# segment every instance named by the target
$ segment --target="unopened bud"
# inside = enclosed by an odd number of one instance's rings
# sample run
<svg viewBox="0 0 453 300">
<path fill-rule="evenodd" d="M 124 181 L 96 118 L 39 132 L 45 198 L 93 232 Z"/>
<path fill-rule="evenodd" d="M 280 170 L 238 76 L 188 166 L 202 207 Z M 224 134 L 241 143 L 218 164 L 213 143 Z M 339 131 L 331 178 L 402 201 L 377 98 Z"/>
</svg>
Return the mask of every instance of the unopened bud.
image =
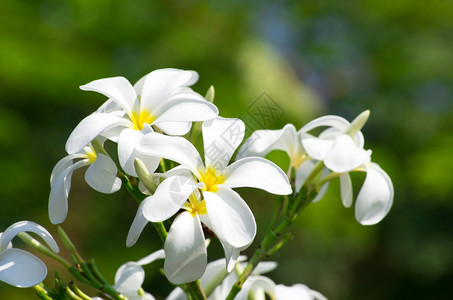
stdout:
<svg viewBox="0 0 453 300">
<path fill-rule="evenodd" d="M 370 113 L 370 112 L 368 109 L 357 116 L 351 123 L 349 127 L 344 133 L 352 137 L 363 128 L 369 117 Z"/>
</svg>

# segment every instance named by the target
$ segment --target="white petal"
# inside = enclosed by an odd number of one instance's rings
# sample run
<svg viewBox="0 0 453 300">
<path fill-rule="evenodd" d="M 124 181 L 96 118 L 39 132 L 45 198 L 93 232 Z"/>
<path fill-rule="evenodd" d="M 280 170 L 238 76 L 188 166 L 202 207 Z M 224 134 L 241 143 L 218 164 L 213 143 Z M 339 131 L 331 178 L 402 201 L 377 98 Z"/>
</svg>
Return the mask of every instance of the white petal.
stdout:
<svg viewBox="0 0 453 300">
<path fill-rule="evenodd" d="M 351 179 L 349 174 L 345 173 L 338 178 L 340 178 L 341 198 L 343 205 L 347 208 L 351 207 L 353 200 L 353 189 Z"/>
<path fill-rule="evenodd" d="M 191 122 L 161 122 L 155 125 L 165 133 L 169 135 L 184 135 L 190 131 L 192 124 Z"/>
<path fill-rule="evenodd" d="M 357 147 L 353 140 L 350 136 L 346 135 L 342 135 L 337 137 L 333 146 L 326 154 L 324 160 L 326 167 L 337 173 L 343 173 L 348 172 L 362 165 L 370 160 L 371 151 L 369 150 L 367 151 L 361 148 Z"/>
<path fill-rule="evenodd" d="M 129 127 L 133 124 L 128 120 L 113 114 L 103 113 L 93 113 L 82 120 L 76 127 L 71 134 L 67 141 L 66 146 L 66 150 L 69 154 L 73 154 L 78 152 L 86 146 L 99 135 L 105 131 L 109 130 L 115 127 Z"/>
<path fill-rule="evenodd" d="M 123 77 L 112 77 L 110 78 L 106 78 L 93 81 L 87 84 L 79 87 L 83 90 L 88 91 L 94 91 L 102 94 L 110 98 L 114 101 L 120 106 L 130 115 L 134 108 L 138 108 L 137 104 L 138 100 L 137 95 L 134 89 L 127 79 Z"/>
<path fill-rule="evenodd" d="M 245 133 L 245 125 L 242 120 L 233 118 L 226 118 L 217 117 L 217 118 L 203 122 L 202 129 L 205 158 L 205 163 L 206 167 L 212 166 L 219 170 L 220 170 L 226 167 L 236 149 L 242 141 Z"/>
<path fill-rule="evenodd" d="M 117 271 L 115 275 L 115 283 L 114 288 L 120 292 L 125 294 L 134 293 L 138 293 L 139 288 L 140 289 L 145 277 L 145 273 L 141 265 L 135 262 L 127 262 L 120 267 Z"/>
<path fill-rule="evenodd" d="M 189 71 L 174 69 L 160 69 L 152 72 L 147 75 L 136 84 L 137 88 L 140 88 L 140 85 L 143 84 L 141 91 L 141 109 L 154 110 L 158 105 L 166 100 L 181 87 L 191 85 L 198 80 L 198 74 L 193 71 Z"/>
<path fill-rule="evenodd" d="M 252 299 L 266 299 L 263 294 L 263 291 L 269 295 L 274 295 L 275 284 L 272 280 L 266 277 L 262 276 L 250 276 L 244 284 L 243 288 L 239 294 L 235 298 L 235 300 L 246 300 L 250 296 L 252 296 Z M 299 298 L 280 298 L 276 297 L 277 300 L 282 299 L 288 300 L 295 299 L 299 300 Z"/>
<path fill-rule="evenodd" d="M 54 252 L 58 253 L 59 249 L 55 241 L 49 232 L 45 228 L 38 224 L 34 222 L 28 221 L 20 221 L 13 224 L 6 229 L 2 234 L 0 240 L 0 252 L 8 247 L 11 240 L 18 234 L 22 232 L 32 232 L 40 236 Z"/>
<path fill-rule="evenodd" d="M 140 142 L 145 135 L 143 131 L 139 131 L 132 129 L 127 128 L 123 130 L 120 135 L 118 142 L 118 156 L 120 164 L 124 171 L 128 174 L 137 178 L 137 174 L 135 170 L 134 162 L 136 158 L 140 159 L 145 165 L 149 173 L 153 173 L 157 168 L 161 158 L 143 154 L 137 151 L 136 152 L 136 148 L 140 143 Z"/>
<path fill-rule="evenodd" d="M 293 152 L 297 152 L 298 145 L 300 145 L 300 141 L 298 141 L 296 130 L 293 124 L 286 124 L 282 129 L 276 130 L 256 130 L 243 144 L 238 152 L 236 159 L 237 159 L 249 156 L 259 156 L 263 157 L 273 150 L 281 150 L 286 152 L 289 154 Z"/>
<path fill-rule="evenodd" d="M 355 214 L 357 221 L 364 225 L 373 225 L 381 221 L 387 214 L 392 206 L 394 193 L 393 185 L 391 180 L 385 171 L 380 168 L 377 164 L 371 163 L 366 166 L 367 174 L 363 185 L 358 195 L 355 206 Z"/>
<path fill-rule="evenodd" d="M 220 239 L 220 241 L 224 250 L 225 255 L 226 267 L 227 272 L 232 272 L 237 262 L 239 257 L 240 251 L 239 249 L 232 246 L 225 242 Z"/>
<path fill-rule="evenodd" d="M 202 121 L 214 118 L 218 115 L 218 110 L 215 105 L 207 101 L 199 95 L 193 92 L 194 93 L 179 93 L 157 106 L 153 112 L 157 117 L 153 124 L 158 124 L 168 122 L 175 122 L 182 121 L 180 122 L 193 121 Z"/>
<path fill-rule="evenodd" d="M 165 257 L 165 253 L 163 249 L 160 249 L 143 258 L 136 262 L 141 265 L 146 265 L 158 259 L 164 259 Z"/>
<path fill-rule="evenodd" d="M 138 151 L 152 156 L 165 158 L 179 163 L 187 167 L 195 174 L 199 176 L 199 169 L 203 169 L 204 167 L 199 154 L 195 147 L 187 140 L 181 137 L 165 136 L 165 135 L 152 132 L 145 135 L 136 149 Z"/>
<path fill-rule="evenodd" d="M 148 197 L 140 203 L 139 207 L 133 221 L 128 233 L 126 241 L 126 246 L 129 247 L 133 246 L 137 241 L 146 225 L 149 221 L 144 217 L 143 212 L 143 208 L 149 197 Z"/>
<path fill-rule="evenodd" d="M 184 292 L 180 287 L 176 287 L 176 288 L 172 290 L 172 292 L 164 299 L 169 300 L 186 300 L 188 299 Z"/>
<path fill-rule="evenodd" d="M 78 154 L 74 154 L 68 155 L 64 157 L 60 160 L 57 163 L 54 167 L 52 171 L 50 181 L 52 185 L 54 180 L 57 177 L 62 173 L 73 164 L 73 160 L 78 158 L 83 159 L 81 158 L 86 158 L 86 154 L 76 153 Z"/>
<path fill-rule="evenodd" d="M 85 179 L 88 184 L 94 189 L 100 192 L 109 194 L 118 191 L 121 187 L 121 179 L 117 177 L 117 168 L 115 164 L 112 159 L 103 154 L 98 153 L 95 162 L 90 166 L 88 168 L 85 174 Z"/>
<path fill-rule="evenodd" d="M 224 185 L 219 185 L 217 192 L 213 193 L 209 192 L 203 192 L 206 203 L 207 212 L 209 219 L 211 228 L 221 240 L 235 248 L 240 248 L 245 247 L 251 244 L 256 234 L 256 226 L 255 219 L 249 207 L 239 195 L 228 187 Z"/>
<path fill-rule="evenodd" d="M 319 160 L 323 160 L 328 152 L 332 147 L 335 141 L 335 139 L 323 139 L 312 136 L 308 134 L 302 134 L 302 138 L 301 141 L 304 148 L 308 155 L 314 159 Z"/>
<path fill-rule="evenodd" d="M 320 127 L 333 127 L 340 131 L 340 132 L 344 132 L 350 125 L 350 123 L 345 119 L 341 117 L 333 115 L 325 115 L 327 116 L 323 116 L 311 121 L 304 126 L 298 132 L 305 133 L 315 128 Z"/>
<path fill-rule="evenodd" d="M 202 228 L 198 216 L 193 217 L 189 212 L 183 212 L 174 220 L 167 237 L 164 248 L 165 250 L 165 257 L 164 270 L 167 277 L 172 283 L 178 284 L 190 282 L 197 280 L 203 275 L 207 264 L 207 255 Z"/>
<path fill-rule="evenodd" d="M 288 299 L 309 300 L 313 300 L 313 296 L 312 298 L 310 291 L 312 291 L 306 286 L 302 284 L 296 284 L 290 287 L 283 285 L 280 284 L 275 286 L 275 298 L 278 299 Z"/>
<path fill-rule="evenodd" d="M 65 219 L 67 215 L 68 209 L 68 196 L 71 184 L 71 180 L 73 171 L 79 168 L 90 164 L 88 159 L 83 159 L 70 166 L 64 171 L 57 176 L 53 178 L 53 181 L 51 185 L 51 189 L 49 197 L 48 210 L 50 221 L 54 224 L 58 224 L 62 223 Z"/>
<path fill-rule="evenodd" d="M 248 157 L 238 160 L 229 166 L 228 166 L 225 172 L 226 179 L 224 183 L 227 186 L 232 188 L 237 187 L 253 187 L 262 189 L 273 194 L 286 195 L 292 192 L 291 186 L 286 175 L 278 166 L 266 159 L 259 157 Z"/>
<path fill-rule="evenodd" d="M 0 281 L 6 282 L 6 283 L 16 287 L 28 288 L 36 285 L 43 281 L 48 273 L 45 264 L 40 259 L 28 252 L 18 249 L 13 248 L 11 249 L 6 249 L 0 253 Z"/>
<path fill-rule="evenodd" d="M 150 222 L 160 222 L 166 220 L 178 212 L 197 186 L 191 174 L 187 174 L 185 175 L 173 176 L 166 179 L 157 187 L 155 194 L 147 198 L 147 201 L 143 208 L 143 214 Z"/>
<path fill-rule="evenodd" d="M 276 269 L 277 267 L 277 263 L 272 261 L 263 261 L 265 262 L 260 262 L 253 271 L 254 276 L 255 275 L 264 274 L 272 271 Z"/>
</svg>

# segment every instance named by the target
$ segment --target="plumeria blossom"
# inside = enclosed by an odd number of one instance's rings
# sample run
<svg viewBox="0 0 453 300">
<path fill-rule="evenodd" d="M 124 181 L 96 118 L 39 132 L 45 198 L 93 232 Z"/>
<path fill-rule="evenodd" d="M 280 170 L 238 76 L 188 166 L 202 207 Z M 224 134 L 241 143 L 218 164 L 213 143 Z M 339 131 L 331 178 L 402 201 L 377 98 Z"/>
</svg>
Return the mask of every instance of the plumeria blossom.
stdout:
<svg viewBox="0 0 453 300">
<path fill-rule="evenodd" d="M 80 87 L 82 90 L 98 92 L 110 98 L 99 110 L 82 120 L 71 134 L 66 144 L 66 151 L 70 154 L 78 153 L 95 138 L 100 135 L 118 142 L 118 155 L 120 163 L 125 172 L 136 177 L 134 166 L 134 158 L 140 158 L 152 173 L 157 167 L 160 159 L 153 157 L 141 156 L 135 151 L 135 147 L 146 133 L 154 131 L 151 126 L 157 127 L 162 132 L 173 135 L 183 135 L 190 130 L 192 121 L 201 121 L 211 119 L 219 114 L 215 105 L 207 101 L 200 95 L 188 87 L 198 80 L 197 72 L 174 69 L 160 69 L 152 72 L 141 79 L 133 86 L 123 77 L 115 77 L 96 80 Z"/>
<path fill-rule="evenodd" d="M 68 211 L 68 197 L 71 185 L 71 179 L 72 175 L 75 170 L 85 166 L 89 166 L 85 173 L 85 180 L 92 188 L 100 192 L 109 194 L 118 191 L 121 187 L 121 179 L 117 177 L 117 167 L 110 157 L 102 153 L 97 153 L 90 144 L 76 153 L 70 154 L 59 161 L 55 166 L 52 172 L 50 181 L 51 183 L 51 190 L 49 198 L 48 210 L 50 221 L 54 224 L 62 223 L 66 218 Z"/>
<path fill-rule="evenodd" d="M 233 154 L 243 138 L 245 126 L 241 120 L 218 117 L 203 123 L 202 130 L 205 158 L 204 164 L 195 147 L 184 138 L 168 136 L 156 133 L 147 133 L 136 150 L 144 154 L 172 160 L 180 164 L 174 171 L 175 175 L 164 180 L 159 186 L 154 195 L 145 199 L 141 212 L 146 219 L 152 222 L 164 221 L 176 214 L 181 209 L 185 210 L 178 215 L 172 224 L 164 247 L 166 255 L 164 269 L 169 280 L 175 283 L 189 282 L 200 278 L 206 268 L 207 258 L 201 221 L 218 236 L 225 251 L 227 262 L 227 269 L 231 271 L 241 251 L 251 245 L 256 233 L 256 225 L 254 217 L 250 209 L 243 199 L 231 188 L 242 187 L 253 187 L 262 189 L 271 193 L 284 195 L 293 192 L 284 172 L 272 162 L 259 157 L 248 157 L 228 165 Z M 140 235 L 136 233 L 131 236 Z"/>
<path fill-rule="evenodd" d="M 326 175 L 328 170 L 338 174 L 340 178 L 342 203 L 347 207 L 351 207 L 353 200 L 352 185 L 349 172 L 354 171 L 365 171 L 367 175 L 364 183 L 358 195 L 355 206 L 355 217 L 362 225 L 370 225 L 375 224 L 382 220 L 391 208 L 393 200 L 393 186 L 389 177 L 377 164 L 370 162 L 371 150 L 364 150 L 364 137 L 360 130 L 368 118 L 369 110 L 358 116 L 352 124 L 342 117 L 330 115 L 318 118 L 308 123 L 296 132 L 294 127 L 290 123 L 280 130 L 260 130 L 256 132 L 244 143 L 244 147 L 240 152 L 242 157 L 253 155 L 263 156 L 273 150 L 284 150 L 290 155 L 291 167 L 296 168 L 296 190 L 300 189 L 318 161 L 322 161 L 325 166 L 322 176 Z M 314 201 L 319 200 L 324 194 L 327 188 L 328 181 L 322 187 Z M 317 136 L 313 136 L 309 132 L 318 128 L 326 128 Z"/>
<path fill-rule="evenodd" d="M 22 232 L 32 232 L 40 236 L 54 252 L 58 253 L 59 249 L 55 241 L 47 230 L 41 226 L 31 221 L 20 221 L 10 226 L 2 233 L 0 233 L 0 281 L 2 281 L 13 286 L 22 288 L 31 287 L 36 285 L 44 280 L 47 274 L 47 269 L 44 263 L 38 258 L 32 254 L 23 250 L 12 247 L 11 240 L 18 234 Z"/>
<path fill-rule="evenodd" d="M 322 294 L 309 288 L 305 285 L 301 284 L 296 284 L 290 287 L 279 284 L 275 284 L 270 278 L 260 275 L 274 270 L 278 264 L 274 262 L 260 262 L 252 273 L 244 283 L 240 292 L 235 296 L 234 300 L 244 300 L 248 299 L 265 300 L 267 295 L 276 300 L 328 300 Z M 224 274 L 225 266 L 225 259 L 219 259 L 208 264 L 205 274 L 200 279 L 202 290 L 211 292 L 207 300 L 221 300 L 226 299 L 232 287 L 238 279 L 238 274 L 234 271 L 228 274 Z M 187 300 L 187 297 L 181 288 L 175 288 L 165 300 Z M 237 268 L 239 270 L 245 268 L 247 262 L 239 262 Z M 238 260 L 244 261 L 246 257 L 240 256 Z M 209 290 L 214 287 L 214 290 Z"/>
<path fill-rule="evenodd" d="M 162 249 L 152 253 L 136 262 L 128 262 L 122 265 L 117 271 L 115 275 L 115 283 L 113 287 L 119 292 L 130 300 L 152 300 L 156 299 L 149 293 L 143 291 L 141 287 L 144 281 L 145 273 L 142 266 L 149 264 L 153 262 L 158 259 L 163 259 L 165 256 L 164 252 Z"/>
</svg>

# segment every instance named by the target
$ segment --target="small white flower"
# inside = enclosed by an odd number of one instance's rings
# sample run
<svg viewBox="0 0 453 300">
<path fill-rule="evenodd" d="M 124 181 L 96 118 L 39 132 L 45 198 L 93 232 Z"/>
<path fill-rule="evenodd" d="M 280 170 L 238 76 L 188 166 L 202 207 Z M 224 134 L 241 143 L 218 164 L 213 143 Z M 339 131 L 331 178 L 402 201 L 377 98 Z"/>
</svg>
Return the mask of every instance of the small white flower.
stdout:
<svg viewBox="0 0 453 300">
<path fill-rule="evenodd" d="M 41 226 L 33 222 L 27 221 L 20 221 L 10 226 L 2 233 L 0 233 L 0 280 L 15 287 L 31 287 L 36 285 L 44 280 L 47 274 L 47 269 L 44 263 L 37 257 L 30 253 L 20 249 L 12 248 L 11 241 L 17 234 L 27 231 L 35 233 L 43 239 L 54 252 L 58 253 L 59 251 L 58 247 L 55 241 L 47 230 Z"/>
<path fill-rule="evenodd" d="M 243 122 L 237 119 L 217 118 L 204 122 L 202 129 L 205 157 L 204 164 L 196 148 L 184 138 L 167 136 L 155 133 L 148 133 L 136 150 L 144 154 L 172 160 L 181 164 L 174 172 L 174 176 L 169 177 L 160 184 L 154 195 L 146 198 L 137 215 L 142 213 L 146 219 L 152 222 L 164 221 L 178 212 L 181 208 L 185 210 L 173 222 L 165 244 L 166 258 L 164 268 L 168 278 L 175 283 L 189 282 L 199 278 L 204 272 L 206 265 L 206 251 L 201 221 L 216 234 L 223 246 L 228 263 L 227 267 L 229 271 L 233 268 L 240 251 L 248 247 L 252 242 L 256 233 L 256 225 L 254 217 L 245 201 L 231 188 L 242 187 L 253 187 L 262 189 L 275 194 L 288 194 L 292 192 L 291 187 L 283 171 L 270 161 L 257 157 L 244 158 L 228 165 L 231 157 L 243 138 L 245 126 Z M 141 227 L 132 225 L 130 237 L 139 237 Z M 139 216 L 135 220 L 144 220 Z"/>
<path fill-rule="evenodd" d="M 66 218 L 68 211 L 68 197 L 71 185 L 71 179 L 73 172 L 77 169 L 85 166 L 89 166 L 86 171 L 85 176 L 86 182 L 94 189 L 100 192 L 109 194 L 118 191 L 121 187 L 121 179 L 117 177 L 117 167 L 111 158 L 101 153 L 96 153 L 91 145 L 87 145 L 79 152 L 74 154 L 70 154 L 59 161 L 55 166 L 51 175 L 51 188 L 48 209 L 50 221 L 54 224 L 62 223 Z"/>
<path fill-rule="evenodd" d="M 351 128 L 351 123 L 338 116 L 329 115 L 318 118 L 308 123 L 297 132 L 292 124 L 288 124 L 282 130 L 257 130 L 245 143 L 240 152 L 241 157 L 256 155 L 263 156 L 273 150 L 282 150 L 287 152 L 290 158 L 290 168 L 294 167 L 296 171 L 295 185 L 296 191 L 300 190 L 309 175 L 318 161 L 323 161 L 325 166 L 322 176 L 328 175 L 329 170 L 339 174 L 341 189 L 341 199 L 345 207 L 350 207 L 353 202 L 352 185 L 349 172 L 354 171 L 364 171 L 368 174 L 356 200 L 355 211 L 356 218 L 362 225 L 369 225 L 376 224 L 384 218 L 392 206 L 393 200 L 393 186 L 389 177 L 377 164 L 370 162 L 371 150 L 364 150 L 364 136 L 359 129 L 352 137 L 345 133 Z M 313 202 L 322 198 L 326 192 L 329 182 L 322 186 Z M 318 137 L 308 133 L 317 128 L 324 128 Z M 368 116 L 369 112 L 367 110 L 358 117 L 365 121 Z"/>
<path fill-rule="evenodd" d="M 84 90 L 98 92 L 110 98 L 98 111 L 90 115 L 81 121 L 71 134 L 66 144 L 66 150 L 70 155 L 78 152 L 95 138 L 100 135 L 118 142 L 118 155 L 121 166 L 129 175 L 136 176 L 133 159 L 138 158 L 144 162 L 148 170 L 152 173 L 157 167 L 160 159 L 143 156 L 135 152 L 135 147 L 146 133 L 153 131 L 151 125 L 156 126 L 165 133 L 175 135 L 181 135 L 187 133 L 190 129 L 192 121 L 201 121 L 210 119 L 218 115 L 218 110 L 215 105 L 207 101 L 200 95 L 188 87 L 198 80 L 197 72 L 172 69 L 161 69 L 152 72 L 142 78 L 133 87 L 125 77 L 115 77 L 96 80 L 80 87 Z"/>
<path fill-rule="evenodd" d="M 119 292 L 131 300 L 153 300 L 155 299 L 151 294 L 144 292 L 141 296 L 139 292 L 144 281 L 145 273 L 142 266 L 150 263 L 158 259 L 163 259 L 165 256 L 164 251 L 161 249 L 136 262 L 128 262 L 122 265 L 117 271 L 115 275 L 115 283 L 113 287 Z"/>
</svg>

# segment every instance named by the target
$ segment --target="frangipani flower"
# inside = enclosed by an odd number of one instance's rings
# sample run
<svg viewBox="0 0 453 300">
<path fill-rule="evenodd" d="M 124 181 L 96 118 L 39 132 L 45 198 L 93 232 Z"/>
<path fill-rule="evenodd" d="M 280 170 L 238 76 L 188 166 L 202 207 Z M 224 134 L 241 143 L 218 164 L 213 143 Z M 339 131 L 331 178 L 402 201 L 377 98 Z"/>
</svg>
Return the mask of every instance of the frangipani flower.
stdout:
<svg viewBox="0 0 453 300">
<path fill-rule="evenodd" d="M 296 168 L 296 192 L 300 189 L 318 161 L 322 161 L 326 167 L 321 176 L 325 176 L 330 170 L 339 174 L 341 187 L 341 198 L 345 207 L 350 207 L 353 201 L 352 183 L 348 173 L 352 171 L 367 171 L 367 176 L 356 201 L 355 210 L 356 219 L 363 225 L 370 225 L 375 224 L 382 220 L 391 208 L 393 200 L 393 186 L 389 177 L 377 164 L 370 162 L 371 150 L 363 150 L 364 138 L 360 130 L 369 116 L 369 111 L 365 111 L 351 123 L 338 116 L 323 116 L 308 123 L 296 132 L 294 126 L 289 124 L 280 130 L 261 130 L 254 132 L 246 142 L 240 152 L 241 157 L 256 155 L 263 156 L 273 150 L 282 150 L 287 152 L 290 157 L 291 167 Z M 313 201 L 318 201 L 325 193 L 328 185 L 328 181 L 321 188 L 318 195 Z M 320 127 L 325 129 L 317 137 L 307 133 L 312 130 Z"/>
<path fill-rule="evenodd" d="M 165 245 L 166 259 L 164 268 L 169 280 L 175 283 L 188 282 L 199 278 L 203 273 L 206 266 L 206 250 L 204 246 L 204 236 L 200 221 L 210 228 L 218 237 L 224 248 L 228 263 L 227 268 L 231 271 L 241 251 L 250 245 L 256 235 L 256 225 L 254 217 L 247 204 L 232 188 L 241 187 L 253 187 L 262 189 L 275 194 L 288 194 L 292 192 L 291 187 L 283 171 L 270 161 L 257 157 L 248 157 L 227 165 L 231 157 L 243 138 L 245 126 L 243 122 L 237 119 L 226 119 L 218 117 L 203 123 L 202 132 L 204 142 L 205 164 L 193 145 L 184 138 L 167 136 L 155 133 L 148 133 L 136 150 L 145 154 L 172 160 L 181 164 L 176 170 L 179 174 L 168 178 L 161 183 L 153 196 L 148 197 L 142 208 L 143 215 L 151 222 L 164 221 L 178 212 L 181 208 L 185 210 L 174 220 Z"/>
<path fill-rule="evenodd" d="M 115 275 L 115 283 L 113 287 L 119 292 L 131 300 L 154 300 L 155 298 L 150 294 L 143 291 L 141 287 L 144 281 L 145 273 L 142 267 L 144 265 L 146 265 L 158 259 L 163 259 L 165 255 L 164 251 L 161 249 L 136 262 L 128 262 L 122 265 L 117 271 Z"/>
<path fill-rule="evenodd" d="M 387 214 L 392 206 L 394 193 L 392 181 L 385 171 L 380 168 L 380 166 L 375 163 L 370 162 L 371 150 L 364 150 L 364 141 L 362 133 L 359 131 L 369 117 L 369 110 L 361 114 L 351 123 L 337 116 L 325 116 L 314 120 L 303 127 L 300 131 L 307 132 L 318 127 L 328 127 L 317 137 L 304 133 L 302 137 L 302 143 L 308 155 L 314 159 L 323 161 L 326 167 L 334 172 L 339 174 L 340 180 L 342 204 L 346 207 L 351 207 L 353 200 L 353 196 L 352 185 L 349 172 L 354 171 L 363 171 L 367 174 L 365 180 L 357 197 L 355 205 L 355 218 L 363 225 L 373 225 L 381 221 Z M 358 131 L 351 137 L 348 131 Z"/>
<path fill-rule="evenodd" d="M 206 268 L 206 271 L 200 279 L 201 286 L 205 293 L 210 292 L 207 300 L 223 300 L 227 298 L 227 296 L 238 277 L 235 271 L 228 274 L 226 270 L 226 259 L 219 259 L 209 263 Z M 250 280 L 256 278 L 260 274 L 272 271 L 278 266 L 275 262 L 260 262 L 252 273 L 252 274 L 245 283 L 243 290 L 247 288 L 247 292 L 238 294 L 234 299 L 242 299 L 243 296 L 248 294 L 248 284 Z M 166 299 L 167 300 L 187 300 L 187 297 L 182 289 L 178 287 L 174 289 Z M 238 262 L 242 270 L 245 267 L 246 263 L 239 263 L 246 260 L 246 256 L 238 256 Z M 273 282 L 266 278 L 271 283 L 273 288 Z"/>
<path fill-rule="evenodd" d="M 37 257 L 30 253 L 20 249 L 12 248 L 11 241 L 17 234 L 28 231 L 38 234 L 48 245 L 54 252 L 58 253 L 59 249 L 55 241 L 47 230 L 41 226 L 33 222 L 27 221 L 20 221 L 10 226 L 2 233 L 0 233 L 0 280 L 15 287 L 31 287 L 36 285 L 44 280 L 47 274 L 47 269 L 44 263 Z"/>
<path fill-rule="evenodd" d="M 66 218 L 68 211 L 68 197 L 71 185 L 71 179 L 73 172 L 77 169 L 85 166 L 89 166 L 85 173 L 85 180 L 92 188 L 100 192 L 109 194 L 118 191 L 121 187 L 121 179 L 117 177 L 117 169 L 116 165 L 111 158 L 101 153 L 97 153 L 90 144 L 77 153 L 68 155 L 59 161 L 55 166 L 51 175 L 51 192 L 50 192 L 48 209 L 50 221 L 54 224 L 62 223 Z M 74 163 L 77 158 L 79 160 Z"/>
<path fill-rule="evenodd" d="M 181 135 L 187 133 L 190 129 L 192 121 L 201 121 L 210 119 L 218 115 L 218 110 L 215 105 L 207 101 L 200 95 L 187 87 L 199 80 L 197 72 L 172 69 L 162 69 L 153 71 L 141 79 L 133 86 L 123 77 L 115 77 L 96 80 L 80 87 L 83 90 L 96 91 L 110 98 L 99 110 L 81 121 L 71 134 L 66 144 L 66 151 L 70 154 L 77 153 L 98 136 L 102 135 L 118 143 L 118 153 L 120 164 L 128 174 L 136 176 L 133 163 L 135 158 L 140 158 L 145 164 L 150 172 L 155 171 L 160 159 L 141 156 L 135 152 L 135 147 L 140 141 L 144 134 L 152 131 L 151 125 L 155 126 L 167 134 Z"/>
</svg>

